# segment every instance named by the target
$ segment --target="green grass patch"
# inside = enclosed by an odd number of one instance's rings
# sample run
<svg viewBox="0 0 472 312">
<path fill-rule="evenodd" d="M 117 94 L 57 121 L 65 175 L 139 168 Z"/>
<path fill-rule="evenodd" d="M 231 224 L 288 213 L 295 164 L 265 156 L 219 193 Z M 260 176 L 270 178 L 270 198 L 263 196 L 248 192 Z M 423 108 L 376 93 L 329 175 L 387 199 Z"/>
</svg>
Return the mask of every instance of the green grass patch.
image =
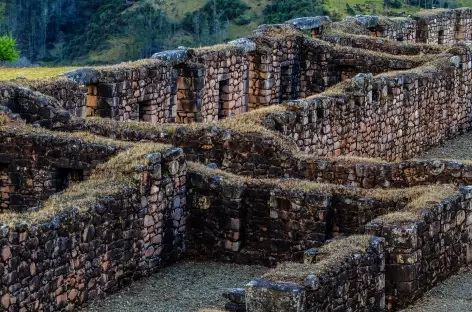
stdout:
<svg viewBox="0 0 472 312">
<path fill-rule="evenodd" d="M 74 70 L 80 67 L 32 67 L 30 68 L 0 68 L 0 81 L 15 79 L 18 77 L 23 77 L 30 80 L 36 80 L 55 77 L 66 72 Z"/>
</svg>

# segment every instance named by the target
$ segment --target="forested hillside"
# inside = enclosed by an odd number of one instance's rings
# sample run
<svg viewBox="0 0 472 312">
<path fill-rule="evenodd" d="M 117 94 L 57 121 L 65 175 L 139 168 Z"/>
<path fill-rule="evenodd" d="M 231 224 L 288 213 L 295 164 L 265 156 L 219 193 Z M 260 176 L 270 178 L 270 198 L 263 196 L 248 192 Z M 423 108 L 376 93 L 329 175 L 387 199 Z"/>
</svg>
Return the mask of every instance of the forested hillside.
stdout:
<svg viewBox="0 0 472 312">
<path fill-rule="evenodd" d="M 12 34 L 17 41 L 22 55 L 32 61 L 51 65 L 58 64 L 102 64 L 147 57 L 161 50 L 175 48 L 180 45 L 189 46 L 207 45 L 225 41 L 246 35 L 259 24 L 281 22 L 294 17 L 320 15 L 330 15 L 332 19 L 338 19 L 347 14 L 374 14 L 405 15 L 417 11 L 422 7 L 452 7 L 465 6 L 469 3 L 456 0 L 216 0 L 26 0 L 0 0 L 0 34 Z"/>
</svg>

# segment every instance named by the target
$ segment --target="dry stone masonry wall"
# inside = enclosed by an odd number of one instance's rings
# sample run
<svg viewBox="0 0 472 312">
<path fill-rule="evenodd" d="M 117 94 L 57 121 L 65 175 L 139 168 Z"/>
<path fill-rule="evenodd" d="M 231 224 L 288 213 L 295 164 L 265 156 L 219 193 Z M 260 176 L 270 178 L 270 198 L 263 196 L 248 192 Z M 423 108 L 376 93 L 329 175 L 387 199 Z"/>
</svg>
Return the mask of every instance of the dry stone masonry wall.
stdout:
<svg viewBox="0 0 472 312">
<path fill-rule="evenodd" d="M 27 215 L 19 213 L 0 218 L 1 222 L 0 247 L 1 252 L 0 265 L 3 277 L 0 286 L 1 307 L 7 311 L 72 311 L 86 302 L 116 291 L 133 280 L 151 274 L 163 266 L 176 262 L 185 250 L 184 242 L 186 217 L 185 213 L 186 199 L 185 187 L 186 164 L 181 149 L 167 148 L 147 155 L 130 175 L 134 182 L 127 182 L 117 177 L 101 180 L 95 177 L 76 185 L 47 201 L 38 210 Z M 95 192 L 102 194 L 88 200 L 89 194 Z M 118 162 L 118 168 L 110 167 L 118 172 L 123 169 Z M 79 142 L 70 141 L 68 146 L 73 146 Z M 41 139 L 42 134 L 36 133 L 37 138 Z M 91 155 L 94 147 L 89 147 Z"/>
<path fill-rule="evenodd" d="M 193 49 L 184 48 L 158 53 L 152 59 L 106 67 L 81 69 L 47 81 L 31 82 L 18 79 L 0 86 L 0 273 L 0 303 L 6 311 L 73 311 L 91 300 L 100 298 L 183 258 L 278 266 L 262 277 L 229 294 L 229 311 L 393 311 L 407 306 L 423 293 L 471 262 L 471 200 L 472 165 L 467 161 L 439 160 L 407 160 L 431 147 L 470 129 L 472 120 L 470 48 L 458 42 L 471 39 L 470 9 L 424 11 L 411 18 L 394 19 L 372 16 L 357 16 L 343 22 L 331 23 L 327 17 L 295 19 L 279 25 L 262 25 L 252 36 L 218 46 Z M 69 132 L 53 134 L 39 127 Z M 34 126 L 23 125 L 19 117 Z M 311 39 L 301 31 L 311 32 Z M 200 123 L 192 126 L 178 124 Z"/>
<path fill-rule="evenodd" d="M 2 143 L 0 147 L 0 205 L 2 212 L 10 211 L 15 212 L 20 212 L 31 208 L 38 207 L 41 202 L 50 196 L 65 189 L 71 184 L 85 180 L 90 175 L 90 171 L 99 164 L 107 160 L 120 150 L 120 146 L 110 146 L 88 142 L 79 139 L 73 140 L 63 138 L 50 134 L 36 135 L 21 129 L 13 129 L 9 131 L 0 132 L 0 139 Z"/>
<path fill-rule="evenodd" d="M 446 65 L 442 70 L 436 71 L 421 70 L 389 76 L 379 76 L 372 79 L 371 75 L 360 74 L 351 80 L 342 91 L 338 91 L 339 96 L 320 96 L 287 103 L 288 108 L 295 118 L 275 118 L 275 128 L 285 135 L 292 137 L 303 152 L 321 157 L 346 155 L 368 157 L 378 157 L 389 160 L 403 159 L 414 156 L 422 151 L 425 146 L 433 146 L 450 137 L 469 129 L 472 109 L 468 88 L 471 74 L 469 52 L 445 61 Z"/>
</svg>

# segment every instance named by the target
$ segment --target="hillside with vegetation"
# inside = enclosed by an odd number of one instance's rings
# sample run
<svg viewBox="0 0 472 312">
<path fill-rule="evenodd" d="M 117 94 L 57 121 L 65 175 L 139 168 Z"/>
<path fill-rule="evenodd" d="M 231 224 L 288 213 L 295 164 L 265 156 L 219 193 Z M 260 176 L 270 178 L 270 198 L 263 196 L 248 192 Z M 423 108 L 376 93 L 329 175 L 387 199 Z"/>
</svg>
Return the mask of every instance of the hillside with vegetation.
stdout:
<svg viewBox="0 0 472 312">
<path fill-rule="evenodd" d="M 262 23 L 278 23 L 291 18 L 304 16 L 329 15 L 334 21 L 347 15 L 364 14 L 378 14 L 396 16 L 406 16 L 423 8 L 468 6 L 472 0 L 184 0 L 178 1 L 162 0 L 0 0 L 0 35 L 7 34 L 13 36 L 16 40 L 22 56 L 33 62 L 48 65 L 81 65 L 114 63 L 122 61 L 148 57 L 156 52 L 181 46 L 200 46 L 214 44 L 250 34 L 252 30 Z"/>
</svg>

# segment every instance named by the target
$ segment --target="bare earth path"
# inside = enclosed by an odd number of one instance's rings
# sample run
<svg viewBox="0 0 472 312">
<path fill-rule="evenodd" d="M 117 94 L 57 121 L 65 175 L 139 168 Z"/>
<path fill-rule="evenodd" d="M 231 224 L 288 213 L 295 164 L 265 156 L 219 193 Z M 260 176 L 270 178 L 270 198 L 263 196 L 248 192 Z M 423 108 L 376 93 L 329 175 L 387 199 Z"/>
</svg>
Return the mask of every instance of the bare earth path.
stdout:
<svg viewBox="0 0 472 312">
<path fill-rule="evenodd" d="M 472 132 L 470 132 L 454 139 L 446 142 L 442 145 L 434 148 L 427 152 L 419 158 L 441 158 L 463 160 L 472 160 Z"/>
<path fill-rule="evenodd" d="M 164 269 L 148 278 L 133 282 L 130 286 L 115 294 L 108 297 L 104 300 L 99 300 L 81 310 L 85 312 L 194 312 L 204 308 L 211 309 L 223 309 L 226 301 L 221 295 L 223 288 L 243 287 L 250 281 L 263 275 L 269 269 L 259 266 L 248 266 L 207 262 L 181 262 Z"/>
</svg>

